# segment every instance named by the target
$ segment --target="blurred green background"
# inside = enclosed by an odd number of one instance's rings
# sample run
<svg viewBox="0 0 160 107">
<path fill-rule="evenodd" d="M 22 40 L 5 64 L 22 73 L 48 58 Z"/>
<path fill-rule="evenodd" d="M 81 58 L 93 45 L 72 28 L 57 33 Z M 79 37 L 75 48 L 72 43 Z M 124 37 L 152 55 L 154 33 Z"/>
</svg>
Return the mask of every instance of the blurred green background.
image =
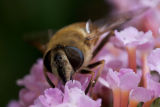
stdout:
<svg viewBox="0 0 160 107">
<path fill-rule="evenodd" d="M 5 107 L 8 102 L 12 99 L 18 99 L 18 92 L 21 87 L 16 86 L 16 80 L 20 78 L 24 77 L 24 75 L 29 73 L 30 68 L 35 61 L 43 55 L 36 49 L 28 44 L 24 42 L 22 38 L 24 34 L 29 32 L 46 30 L 50 28 L 57 29 L 74 22 L 83 21 L 87 21 L 88 19 L 95 20 L 101 18 L 107 14 L 109 10 L 108 7 L 110 6 L 103 0 L 1 0 L 0 3 L 0 106 Z"/>
</svg>

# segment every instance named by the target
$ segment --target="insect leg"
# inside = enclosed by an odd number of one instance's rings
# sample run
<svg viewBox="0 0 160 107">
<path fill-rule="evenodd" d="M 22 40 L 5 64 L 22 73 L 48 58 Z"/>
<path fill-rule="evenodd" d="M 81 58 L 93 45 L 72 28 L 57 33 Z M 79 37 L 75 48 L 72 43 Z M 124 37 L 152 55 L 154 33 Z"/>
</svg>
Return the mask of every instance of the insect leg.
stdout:
<svg viewBox="0 0 160 107">
<path fill-rule="evenodd" d="M 102 71 L 104 67 L 105 61 L 103 60 L 99 61 L 98 61 L 89 65 L 88 66 L 89 69 L 95 68 L 99 66 L 100 66 L 100 67 L 94 80 L 94 82 L 92 86 L 93 87 L 94 87 L 96 82 L 97 82 L 98 79 L 101 74 Z"/>
<path fill-rule="evenodd" d="M 108 41 L 109 41 L 110 37 L 114 35 L 114 32 L 112 30 L 110 33 L 103 38 L 103 40 L 101 40 L 101 42 L 96 48 L 93 53 L 92 59 L 93 58 L 94 58 L 103 47 Z"/>
<path fill-rule="evenodd" d="M 91 88 L 95 86 L 95 84 L 97 81 L 100 75 L 101 75 L 102 70 L 104 66 L 104 63 L 105 61 L 103 60 L 96 62 L 87 66 L 87 68 L 86 69 L 83 69 L 79 72 L 83 74 L 91 74 L 92 76 L 91 76 L 91 79 L 86 89 L 85 92 L 87 94 L 90 88 Z M 93 79 L 95 75 L 95 72 L 88 69 L 96 68 L 97 67 L 100 66 L 100 69 L 98 71 L 96 76 L 95 79 Z M 100 65 L 101 65 L 101 66 Z"/>
<path fill-rule="evenodd" d="M 55 86 L 48 76 L 47 73 L 47 71 L 45 67 L 44 69 L 44 75 L 47 81 L 52 88 L 55 88 Z"/>
<path fill-rule="evenodd" d="M 83 74 L 91 74 L 91 78 L 89 83 L 85 91 L 85 95 L 86 94 L 88 93 L 90 88 L 92 85 L 94 81 L 93 80 L 95 73 L 95 72 L 88 69 L 84 69 L 80 70 L 80 73 Z"/>
</svg>

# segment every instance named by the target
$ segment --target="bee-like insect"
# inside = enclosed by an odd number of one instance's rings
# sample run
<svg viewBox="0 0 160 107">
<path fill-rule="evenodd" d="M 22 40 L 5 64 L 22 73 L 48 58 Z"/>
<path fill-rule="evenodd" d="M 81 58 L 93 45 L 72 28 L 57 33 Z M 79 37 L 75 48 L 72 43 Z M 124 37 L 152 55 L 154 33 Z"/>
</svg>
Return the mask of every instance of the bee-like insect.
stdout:
<svg viewBox="0 0 160 107">
<path fill-rule="evenodd" d="M 90 62 L 93 57 L 94 48 L 99 38 L 98 34 L 97 36 L 98 30 L 95 26 L 88 22 L 87 23 L 83 22 L 79 23 L 75 23 L 65 27 L 58 31 L 50 40 L 47 45 L 47 49 L 45 51 L 44 58 L 44 62 L 45 72 L 47 71 L 51 72 L 58 77 L 65 83 L 70 80 L 71 80 L 72 76 L 75 72 L 77 72 L 85 74 L 91 74 L 91 81 L 86 91 L 87 93 L 89 88 L 93 83 L 93 82 L 97 81 L 97 79 L 93 80 L 94 74 L 94 72 L 90 70 L 90 69 L 95 67 L 99 65 L 101 65 L 101 67 L 98 74 L 99 76 L 104 64 L 104 61 L 99 61 L 92 64 L 90 64 Z M 46 74 L 47 79 L 52 86 L 53 88 L 54 86 L 47 76 Z"/>
<path fill-rule="evenodd" d="M 43 51 L 44 55 L 43 57 L 44 65 L 44 73 L 47 80 L 49 84 L 53 87 L 55 87 L 54 83 L 51 81 L 46 72 L 50 72 L 57 76 L 58 78 L 62 80 L 64 84 L 68 81 L 71 80 L 74 73 L 91 74 L 91 79 L 87 88 L 85 92 L 87 93 L 89 91 L 90 87 L 93 87 L 101 73 L 104 65 L 104 60 L 102 60 L 92 63 L 90 63 L 91 61 L 97 54 L 109 39 L 110 36 L 113 35 L 113 30 L 118 28 L 128 20 L 130 20 L 136 14 L 132 15 L 130 14 L 126 16 L 119 18 L 112 24 L 106 27 L 103 28 L 106 28 L 102 30 L 102 27 L 100 28 L 90 22 L 91 21 L 85 22 L 75 23 L 65 27 L 61 29 L 53 35 L 52 32 L 49 32 L 50 35 L 52 35 L 49 40 L 47 44 L 45 46 L 41 45 L 37 42 L 34 42 L 34 45 L 38 48 Z M 108 36 L 107 34 L 101 41 L 95 49 L 95 47 L 101 35 L 105 33 L 106 32 L 108 32 Z M 91 69 L 96 67 L 99 66 L 99 69 L 96 76 L 94 74 L 96 73 L 91 70 Z"/>
</svg>

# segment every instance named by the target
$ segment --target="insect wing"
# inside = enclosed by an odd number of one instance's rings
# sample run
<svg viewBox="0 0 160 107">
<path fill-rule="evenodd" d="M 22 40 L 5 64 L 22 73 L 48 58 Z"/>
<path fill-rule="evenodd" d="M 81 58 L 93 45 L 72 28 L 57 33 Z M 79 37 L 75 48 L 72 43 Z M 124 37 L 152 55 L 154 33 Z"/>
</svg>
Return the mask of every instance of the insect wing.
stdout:
<svg viewBox="0 0 160 107">
<path fill-rule="evenodd" d="M 98 36 L 105 35 L 103 34 L 107 35 L 102 39 L 99 40 L 101 41 L 98 41 L 98 44 L 95 49 L 93 53 L 93 57 L 91 58 L 94 58 L 99 52 L 108 41 L 109 41 L 110 37 L 114 35 L 114 30 L 116 29 L 120 30 L 119 29 L 123 28 L 123 25 L 129 21 L 133 19 L 137 16 L 141 15 L 142 14 L 148 10 L 148 8 L 143 8 L 141 9 L 127 12 L 122 14 L 116 15 L 112 15 L 110 19 L 108 19 L 105 23 L 109 22 L 107 23 L 109 24 L 104 25 L 103 23 L 103 26 L 99 27 L 99 31 L 97 35 Z M 97 23 L 98 25 L 98 22 L 94 22 Z M 104 24 L 104 21 L 103 22 Z"/>
<path fill-rule="evenodd" d="M 94 24 L 98 26 L 99 28 L 99 32 L 100 32 L 99 36 L 100 35 L 110 31 L 113 30 L 117 29 L 121 29 L 124 24 L 138 16 L 143 14 L 144 13 L 148 10 L 150 9 L 146 7 L 147 8 L 143 8 L 130 11 L 123 13 L 115 13 L 109 16 L 106 17 L 108 18 L 104 18 L 94 22 Z"/>
<path fill-rule="evenodd" d="M 48 30 L 39 32 L 26 33 L 23 38 L 24 40 L 25 41 L 37 48 L 39 50 L 43 52 L 44 52 L 46 47 L 45 47 L 48 42 L 55 32 L 55 30 L 51 29 Z"/>
</svg>

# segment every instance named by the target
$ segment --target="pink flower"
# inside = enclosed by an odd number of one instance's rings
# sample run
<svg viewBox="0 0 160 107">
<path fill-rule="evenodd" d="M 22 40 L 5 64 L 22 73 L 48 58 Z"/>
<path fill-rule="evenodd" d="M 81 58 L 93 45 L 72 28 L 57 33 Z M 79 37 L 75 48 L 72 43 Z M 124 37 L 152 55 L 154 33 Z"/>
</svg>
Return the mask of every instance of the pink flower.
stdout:
<svg viewBox="0 0 160 107">
<path fill-rule="evenodd" d="M 153 100 L 154 96 L 154 95 L 153 91 L 147 89 L 142 87 L 138 87 L 136 88 L 131 90 L 130 95 L 129 106 L 127 107 L 137 107 L 138 103 L 143 102 L 144 102 L 144 103 L 143 107 L 150 107 L 151 104 Z"/>
<path fill-rule="evenodd" d="M 43 63 L 42 59 L 39 59 L 36 64 L 34 64 L 29 75 L 27 75 L 22 79 L 17 81 L 17 84 L 21 86 L 24 86 L 24 88 L 20 90 L 19 95 L 19 101 L 15 101 L 10 103 L 8 106 L 9 107 L 14 107 L 18 105 L 21 107 L 28 107 L 28 106 L 33 104 L 35 102 L 33 101 L 38 102 L 41 99 L 43 99 L 43 97 L 40 97 L 40 99 L 38 99 L 37 98 L 45 92 L 43 91 L 49 88 L 51 88 L 50 87 L 44 76 L 43 71 Z M 83 91 L 85 90 L 88 85 L 88 78 L 91 79 L 87 76 L 83 76 L 85 75 L 81 76 L 77 79 L 81 81 L 83 85 L 81 87 L 81 83 L 77 81 L 74 81 L 74 83 L 70 82 L 67 83 L 65 87 L 65 97 L 67 94 L 71 94 L 72 90 L 71 92 L 70 88 L 74 88 L 74 87 L 78 88 L 78 90 L 77 92 L 75 88 L 75 92 L 83 93 L 82 96 L 78 96 L 80 97 L 79 99 L 81 100 L 86 100 L 86 104 L 88 101 L 88 100 L 90 101 L 88 96 L 87 96 L 83 98 L 85 95 Z M 54 89 L 50 89 L 53 90 L 59 90 L 57 91 L 55 91 L 55 93 L 60 92 L 62 93 L 62 91 L 60 91 L 61 88 L 64 88 L 62 84 L 58 84 L 59 89 L 58 88 Z M 53 82 L 54 81 L 56 84 L 57 79 L 51 75 L 49 75 Z M 97 103 L 99 101 L 97 104 L 100 104 L 100 102 L 98 99 Z M 70 103 L 66 103 L 64 104 L 70 105 Z M 98 107 L 96 105 L 92 107 Z M 53 96 L 51 96 L 54 98 L 57 98 Z M 46 92 L 51 92 L 49 91 L 45 91 Z M 38 100 L 35 101 L 36 98 Z M 78 76 L 79 75 L 75 76 L 78 77 Z M 71 97 L 73 96 L 71 95 L 70 95 Z M 67 99 L 67 98 L 68 97 L 64 98 Z M 83 104 L 85 103 L 81 103 Z M 68 91 L 70 92 L 67 92 Z M 91 101 L 92 103 L 92 100 Z M 37 107 L 37 104 L 36 105 Z"/>
<path fill-rule="evenodd" d="M 7 106 L 8 107 L 21 107 L 18 101 L 12 100 L 12 102 L 11 100 Z"/>
<path fill-rule="evenodd" d="M 45 90 L 44 95 L 39 96 L 39 98 L 35 101 L 34 105 L 30 106 L 31 107 L 89 107 L 87 106 L 94 107 L 100 107 L 101 105 L 101 101 L 100 99 L 96 101 L 92 100 L 89 96 L 85 95 L 84 90 L 83 92 L 81 84 L 77 81 L 70 81 L 66 83 L 65 87 L 64 92 L 63 92 L 57 88 L 50 88 Z"/>
<path fill-rule="evenodd" d="M 160 97 L 160 85 L 159 81 L 155 81 L 149 73 L 147 76 L 147 89 L 152 90 L 154 92 L 154 96 L 155 98 Z"/>
<path fill-rule="evenodd" d="M 155 45 L 153 35 L 152 37 L 152 33 L 153 32 L 149 31 L 145 33 L 144 34 L 142 38 L 142 39 L 146 42 L 137 46 L 137 49 L 142 52 L 149 52 L 153 49 Z M 144 37 L 144 38 L 143 39 L 143 37 Z"/>
<path fill-rule="evenodd" d="M 85 90 L 87 87 L 89 83 L 89 81 L 91 78 L 91 76 L 90 75 L 86 75 L 78 73 L 75 75 L 74 74 L 74 78 L 73 76 L 74 80 L 76 80 L 80 82 L 82 86 L 82 90 Z"/>
<path fill-rule="evenodd" d="M 105 60 L 105 64 L 101 74 L 95 86 L 90 88 L 89 92 L 86 96 L 85 91 L 86 87 L 87 88 L 91 78 L 91 75 L 86 75 L 75 73 L 72 78 L 73 80 L 68 81 L 65 85 L 60 81 L 57 80 L 52 74 L 48 73 L 49 76 L 55 84 L 56 88 L 51 88 L 46 80 L 44 76 L 43 69 L 43 60 L 39 59 L 36 64 L 34 64 L 30 71 L 30 74 L 26 75 L 24 78 L 17 81 L 18 85 L 23 87 L 19 93 L 19 100 L 15 101 L 16 100 L 11 101 L 8 105 L 8 107 L 98 107 L 102 106 L 107 107 L 111 105 L 112 97 L 113 99 L 113 107 L 136 107 L 139 102 L 144 102 L 143 107 L 149 107 L 153 101 L 158 97 L 160 97 L 160 82 L 159 84 L 160 76 L 160 47 L 160 38 L 160 0 L 110 0 L 115 6 L 118 11 L 115 13 L 126 12 L 130 10 L 137 12 L 145 7 L 149 7 L 147 10 L 137 17 L 133 18 L 133 20 L 121 26 L 121 28 L 126 28 L 120 31 L 115 30 L 115 36 L 110 39 L 93 60 L 88 63 L 96 62 L 100 60 Z M 100 44 L 102 40 L 109 32 L 104 33 L 97 42 L 94 48 L 95 50 L 97 45 Z M 95 74 L 94 78 L 96 77 L 97 71 L 100 67 L 98 66 L 97 68 L 91 69 Z M 151 70 L 155 70 L 157 74 L 151 76 Z M 97 30 L 105 30 L 106 27 L 104 27 Z M 83 64 L 82 68 L 88 65 Z M 156 46 L 157 49 L 153 50 Z M 144 87 L 137 87 L 142 86 Z"/>
<path fill-rule="evenodd" d="M 120 88 L 124 90 L 130 90 L 138 86 L 138 84 L 140 81 L 141 75 L 139 71 L 136 75 L 135 71 L 134 73 L 132 69 L 120 69 L 120 71 L 119 72 L 115 71 L 114 71 L 111 69 L 110 69 L 107 74 L 105 78 L 100 78 L 100 79 L 99 83 L 100 82 L 106 86 L 108 86 L 113 89 L 116 88 Z M 100 81 L 102 80 L 103 82 Z"/>
<path fill-rule="evenodd" d="M 143 107 L 150 107 L 152 103 L 156 98 L 160 96 L 160 89 L 159 91 L 160 87 L 160 83 L 156 80 L 158 80 L 157 77 L 159 75 L 157 75 L 155 80 L 155 75 L 153 78 L 152 75 L 149 73 L 146 75 L 144 76 L 146 76 L 147 86 L 146 88 L 141 88 L 143 87 L 136 88 L 132 90 L 131 89 L 130 96 L 130 100 L 129 107 L 133 107 L 137 106 L 139 102 L 144 102 Z"/>
<path fill-rule="evenodd" d="M 140 0 L 140 2 L 143 6 L 152 7 L 154 8 L 155 7 L 158 5 L 160 5 L 160 1 L 158 0 Z"/>
<path fill-rule="evenodd" d="M 145 31 L 151 30 L 153 32 L 153 36 L 156 37 L 158 37 L 158 29 L 160 26 L 160 13 L 159 15 L 160 10 L 159 10 L 155 8 L 151 8 L 151 9 L 145 12 L 145 13 L 140 19 L 137 23 L 139 23 L 141 22 L 141 26 L 140 24 L 138 24 L 139 28 L 140 28 Z"/>
<path fill-rule="evenodd" d="M 135 28 L 133 27 L 129 27 L 125 29 L 124 30 L 119 32 L 117 31 L 115 31 L 115 35 L 118 40 L 123 43 L 124 46 L 135 46 L 144 44 L 148 42 L 153 39 L 152 34 L 152 33 L 153 32 L 149 31 L 145 33 L 141 31 L 139 31 Z"/>
<path fill-rule="evenodd" d="M 128 67 L 134 70 L 135 73 L 137 69 L 136 66 L 137 66 L 136 63 L 136 49 L 139 45 L 139 49 L 140 47 L 142 48 L 143 46 L 143 51 L 147 51 L 152 49 L 153 47 L 153 45 L 151 45 L 153 42 L 152 32 L 150 31 L 149 31 L 145 33 L 141 31 L 138 31 L 136 28 L 132 27 L 128 27 L 123 30 L 119 32 L 117 31 L 115 31 L 115 35 L 118 40 L 124 45 L 128 53 L 128 63 L 129 61 Z M 150 47 L 148 50 L 148 46 Z"/>
<path fill-rule="evenodd" d="M 43 69 L 43 60 L 41 59 L 39 59 L 36 64 L 35 63 L 31 69 L 30 74 L 25 76 L 24 78 L 17 81 L 17 84 L 21 86 L 24 86 L 28 89 L 34 91 L 39 91 L 39 93 L 42 93 L 45 89 L 50 87 L 46 80 L 44 76 Z"/>
<path fill-rule="evenodd" d="M 138 87 L 136 88 L 131 90 L 130 95 L 130 100 L 131 100 L 135 101 L 139 103 L 140 102 L 146 102 L 152 99 L 154 95 L 153 91 L 147 89 L 142 87 Z"/>
<path fill-rule="evenodd" d="M 100 83 L 107 87 L 111 88 L 113 92 L 114 107 L 119 107 L 119 106 L 123 107 L 127 107 L 128 103 L 128 99 L 130 90 L 137 87 L 140 81 L 141 77 L 141 76 L 140 72 L 137 72 L 137 74 L 131 69 L 120 69 L 120 71 L 118 72 L 114 71 L 111 69 L 110 68 L 105 78 L 102 78 L 102 76 L 99 80 Z"/>
<path fill-rule="evenodd" d="M 160 48 L 156 48 L 158 49 L 153 50 L 148 57 L 148 65 L 151 70 L 155 70 L 160 73 Z"/>
<path fill-rule="evenodd" d="M 44 90 L 48 88 L 50 88 L 50 87 L 44 76 L 43 71 L 43 60 L 41 59 L 39 59 L 36 64 L 35 63 L 31 69 L 30 74 L 25 76 L 24 78 L 17 81 L 17 83 L 19 86 L 23 86 L 26 88 L 21 89 L 19 93 L 19 101 L 16 102 L 19 103 L 20 107 L 26 107 L 32 104 L 33 104 L 34 100 L 40 95 L 43 94 Z M 14 107 L 13 103 L 10 107 Z M 53 76 L 52 79 L 54 79 Z"/>
</svg>

